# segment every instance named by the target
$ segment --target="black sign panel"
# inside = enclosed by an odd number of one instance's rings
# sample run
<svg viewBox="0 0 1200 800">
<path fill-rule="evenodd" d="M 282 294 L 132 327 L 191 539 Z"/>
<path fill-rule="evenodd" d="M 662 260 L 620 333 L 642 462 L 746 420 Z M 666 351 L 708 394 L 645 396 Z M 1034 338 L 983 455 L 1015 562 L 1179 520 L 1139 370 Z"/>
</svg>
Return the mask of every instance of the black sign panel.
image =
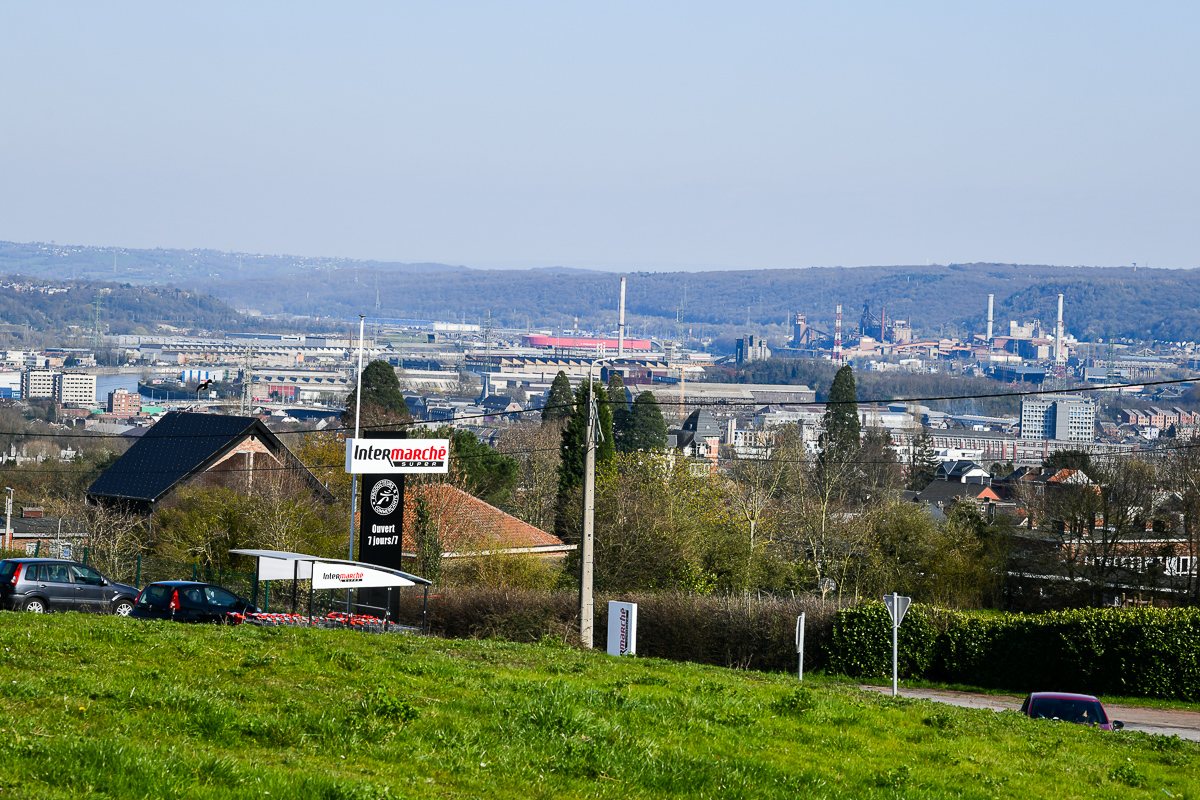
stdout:
<svg viewBox="0 0 1200 800">
<path fill-rule="evenodd" d="M 404 499 L 404 475 L 380 475 L 366 474 L 361 476 L 359 548 L 359 560 L 365 563 L 397 569 L 403 569 L 402 558 Z"/>
</svg>

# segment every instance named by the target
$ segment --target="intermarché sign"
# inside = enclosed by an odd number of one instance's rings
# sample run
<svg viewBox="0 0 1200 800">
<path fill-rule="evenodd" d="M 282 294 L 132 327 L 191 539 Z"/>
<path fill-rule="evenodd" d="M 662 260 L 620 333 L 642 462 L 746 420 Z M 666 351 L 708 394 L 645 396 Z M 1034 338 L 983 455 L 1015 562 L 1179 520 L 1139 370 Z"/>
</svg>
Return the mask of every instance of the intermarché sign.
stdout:
<svg viewBox="0 0 1200 800">
<path fill-rule="evenodd" d="M 449 439 L 373 439 L 348 439 L 346 445 L 346 472 L 361 474 L 413 474 L 448 473 Z"/>
</svg>

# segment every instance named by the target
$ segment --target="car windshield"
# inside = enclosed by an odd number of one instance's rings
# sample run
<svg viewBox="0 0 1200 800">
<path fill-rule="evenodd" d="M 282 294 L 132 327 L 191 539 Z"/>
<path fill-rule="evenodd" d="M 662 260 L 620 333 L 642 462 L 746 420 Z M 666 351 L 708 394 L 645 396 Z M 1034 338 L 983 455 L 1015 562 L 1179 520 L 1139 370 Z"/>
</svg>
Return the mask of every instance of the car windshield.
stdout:
<svg viewBox="0 0 1200 800">
<path fill-rule="evenodd" d="M 1108 721 L 1101 704 L 1097 701 L 1080 699 L 1064 698 L 1034 698 L 1030 715 L 1035 718 L 1057 719 L 1078 724 L 1106 724 Z"/>
<path fill-rule="evenodd" d="M 11 579 L 16 569 L 18 562 L 10 560 L 0 561 L 0 582 L 7 581 Z"/>
<path fill-rule="evenodd" d="M 165 585 L 150 585 L 142 592 L 137 601 L 139 605 L 162 605 L 168 602 L 171 595 L 172 588 Z"/>
</svg>

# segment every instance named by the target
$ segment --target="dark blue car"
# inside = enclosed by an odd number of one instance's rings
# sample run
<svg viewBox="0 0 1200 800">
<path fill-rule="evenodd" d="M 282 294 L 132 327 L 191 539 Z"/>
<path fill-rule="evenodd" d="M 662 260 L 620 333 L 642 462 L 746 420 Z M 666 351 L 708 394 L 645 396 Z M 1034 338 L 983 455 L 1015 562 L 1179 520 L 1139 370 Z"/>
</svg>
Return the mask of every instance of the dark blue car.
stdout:
<svg viewBox="0 0 1200 800">
<path fill-rule="evenodd" d="M 230 618 L 231 614 L 243 615 L 259 611 L 251 603 L 221 587 L 205 583 L 188 581 L 163 581 L 147 585 L 137 597 L 131 617 L 138 619 L 155 619 L 188 622 L 233 623 L 238 618 Z"/>
</svg>

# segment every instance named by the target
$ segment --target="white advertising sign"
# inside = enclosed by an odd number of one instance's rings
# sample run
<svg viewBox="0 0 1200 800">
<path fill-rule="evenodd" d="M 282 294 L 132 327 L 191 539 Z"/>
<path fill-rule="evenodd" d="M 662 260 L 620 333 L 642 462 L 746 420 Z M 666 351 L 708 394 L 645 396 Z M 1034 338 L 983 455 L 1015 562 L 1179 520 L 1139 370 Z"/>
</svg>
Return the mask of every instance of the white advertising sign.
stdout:
<svg viewBox="0 0 1200 800">
<path fill-rule="evenodd" d="M 610 601 L 608 605 L 608 620 L 607 653 L 615 656 L 636 655 L 637 604 Z"/>
<path fill-rule="evenodd" d="M 312 563 L 312 588 L 316 590 L 333 589 L 378 588 L 416 585 L 413 582 L 393 573 L 358 565 L 330 563 L 316 561 Z"/>
<path fill-rule="evenodd" d="M 448 473 L 449 439 L 348 439 L 346 443 L 346 458 L 345 469 L 346 473 L 369 474 L 389 474 Z"/>
</svg>

